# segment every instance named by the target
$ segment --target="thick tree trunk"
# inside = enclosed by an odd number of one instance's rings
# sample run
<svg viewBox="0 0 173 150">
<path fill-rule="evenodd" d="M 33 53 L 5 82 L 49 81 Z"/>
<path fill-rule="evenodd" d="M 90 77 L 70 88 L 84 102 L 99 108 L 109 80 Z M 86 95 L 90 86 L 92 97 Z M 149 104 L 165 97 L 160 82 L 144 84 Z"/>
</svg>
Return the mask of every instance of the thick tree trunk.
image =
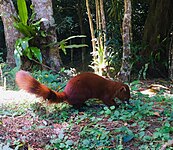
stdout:
<svg viewBox="0 0 173 150">
<path fill-rule="evenodd" d="M 32 3 L 34 7 L 34 9 L 36 13 L 36 18 L 37 20 L 43 18 L 47 19 L 47 21 L 44 21 L 43 24 L 43 29 L 46 31 L 47 35 L 46 39 L 42 41 L 41 41 L 40 45 L 47 45 L 51 43 L 57 42 L 57 37 L 55 27 L 55 22 L 53 17 L 53 13 L 52 2 L 51 0 L 42 1 L 44 0 L 32 0 Z M 45 59 L 46 63 L 54 70 L 59 70 L 62 63 L 60 58 L 58 45 L 51 47 L 48 49 L 42 49 L 43 55 L 43 59 Z M 45 50 L 48 52 L 43 52 L 43 50 Z"/>
<path fill-rule="evenodd" d="M 150 6 L 147 18 L 145 23 L 144 30 L 143 41 L 147 46 L 147 48 L 142 51 L 141 55 L 147 58 L 148 58 L 152 55 L 154 62 L 153 66 L 150 65 L 150 71 L 149 69 L 150 74 L 153 74 L 153 72 L 156 72 L 156 68 L 158 70 L 157 75 L 159 73 L 164 76 L 169 73 L 168 72 L 167 69 L 168 69 L 163 63 L 161 64 L 160 62 L 168 62 L 168 53 L 169 46 L 168 48 L 169 43 L 168 39 L 170 32 L 171 25 L 173 21 L 173 15 L 172 11 L 173 7 L 173 1 L 171 0 L 152 0 L 150 4 Z M 159 56 L 160 60 L 159 60 L 154 59 L 158 57 L 155 56 Z"/>
<path fill-rule="evenodd" d="M 131 15 L 132 11 L 131 6 L 131 0 L 124 0 L 125 9 L 123 21 L 122 27 L 123 33 L 122 32 L 123 48 L 122 65 L 120 71 L 118 75 L 118 77 L 120 80 L 128 82 L 130 80 L 131 66 L 130 62 L 131 54 L 130 44 L 131 40 Z"/>
<path fill-rule="evenodd" d="M 14 52 L 14 48 L 16 40 L 20 37 L 21 37 L 21 35 L 17 29 L 13 27 L 14 20 L 14 16 L 16 16 L 16 11 L 12 1 L 10 0 L 0 0 L 0 15 L 2 19 L 4 27 L 4 31 L 6 44 L 7 50 L 7 60 L 6 58 L 7 63 L 10 67 L 14 67 L 15 65 Z"/>
</svg>

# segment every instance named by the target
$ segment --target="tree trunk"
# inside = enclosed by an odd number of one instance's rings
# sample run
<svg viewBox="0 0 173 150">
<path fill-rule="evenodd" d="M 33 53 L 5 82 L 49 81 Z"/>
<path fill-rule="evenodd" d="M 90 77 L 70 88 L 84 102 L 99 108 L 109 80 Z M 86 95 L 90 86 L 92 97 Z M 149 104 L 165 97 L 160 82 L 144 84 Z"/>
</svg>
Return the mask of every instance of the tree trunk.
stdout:
<svg viewBox="0 0 173 150">
<path fill-rule="evenodd" d="M 93 25 L 92 18 L 89 6 L 89 4 L 88 0 L 86 0 L 86 4 L 88 15 L 90 26 L 91 35 L 92 39 L 93 51 L 93 64 L 94 71 L 96 74 L 103 75 L 103 72 L 106 67 L 106 22 L 105 17 L 103 0 L 95 0 L 96 18 L 96 36 L 97 34 L 96 38 L 94 34 L 94 29 Z"/>
<path fill-rule="evenodd" d="M 85 35 L 85 31 L 83 21 L 83 6 L 82 8 L 83 4 L 82 0 L 78 0 L 77 15 L 78 13 L 79 22 L 80 30 L 80 34 Z M 86 47 L 82 47 L 82 62 L 83 70 L 85 70 L 85 61 Z M 84 44 L 86 40 L 84 39 L 86 38 L 82 38 L 81 41 L 82 44 Z"/>
<path fill-rule="evenodd" d="M 34 9 L 36 13 L 36 18 L 37 20 L 43 18 L 47 19 L 47 21 L 44 21 L 43 24 L 43 29 L 46 31 L 47 35 L 45 40 L 41 41 L 40 45 L 46 46 L 47 45 L 51 43 L 55 43 L 57 42 L 57 38 L 55 26 L 55 22 L 53 17 L 53 13 L 52 2 L 51 0 L 42 1 L 44 0 L 32 0 L 32 3 L 34 7 Z M 62 65 L 61 58 L 60 58 L 58 45 L 56 45 L 49 48 L 49 49 L 45 49 L 45 47 L 42 47 L 43 57 L 48 65 L 54 70 L 59 70 L 61 65 Z M 45 50 L 47 51 L 46 53 Z M 44 53 L 43 51 L 44 50 Z"/>
<path fill-rule="evenodd" d="M 171 34 L 170 32 L 171 36 L 170 42 L 169 53 L 169 77 L 172 81 L 173 79 L 173 30 Z M 173 24 L 172 27 L 173 29 Z"/>
<path fill-rule="evenodd" d="M 94 28 L 92 20 L 92 17 L 89 5 L 89 1 L 87 0 L 86 1 L 86 6 L 88 15 L 90 30 L 91 34 L 91 38 L 93 51 L 92 54 L 93 52 L 92 56 L 93 54 L 93 62 L 95 63 L 96 61 L 96 43 L 95 39 Z M 95 66 L 96 64 L 93 64 L 94 68 L 94 72 L 97 72 L 97 68 Z"/>
<path fill-rule="evenodd" d="M 107 53 L 106 40 L 107 40 L 106 37 L 106 22 L 104 9 L 104 5 L 103 0 L 100 0 L 100 9 L 101 17 L 102 25 L 103 39 L 104 55 L 104 57 L 107 57 Z"/>
<path fill-rule="evenodd" d="M 132 13 L 131 4 L 131 0 L 124 0 L 124 4 L 125 6 L 123 22 L 122 26 L 123 34 L 122 32 L 123 48 L 122 65 L 120 71 L 118 75 L 118 77 L 120 80 L 128 82 L 130 80 L 131 66 L 130 62 L 131 54 L 130 46 L 131 34 L 131 11 Z"/>
<path fill-rule="evenodd" d="M 168 73 L 167 69 L 168 69 L 163 63 L 163 62 L 167 63 L 168 61 L 169 47 L 169 38 L 168 38 L 170 33 L 171 25 L 173 21 L 173 15 L 172 11 L 173 5 L 173 1 L 171 0 L 152 0 L 150 4 L 150 6 L 147 18 L 145 23 L 144 30 L 143 41 L 147 46 L 147 48 L 142 51 L 141 55 L 147 58 L 148 58 L 152 55 L 154 62 L 153 66 L 150 65 L 151 68 L 150 69 L 151 74 L 155 73 L 157 68 L 158 71 L 157 74 L 160 73 L 161 76 L 161 73 L 164 77 Z M 156 56 L 159 56 L 160 58 L 159 60 L 155 60 Z"/>
<path fill-rule="evenodd" d="M 6 44 L 7 50 L 7 60 L 6 58 L 7 64 L 11 67 L 15 67 L 14 50 L 15 43 L 18 38 L 22 36 L 21 35 L 17 29 L 13 26 L 14 21 L 14 17 L 12 16 L 16 16 L 16 11 L 12 1 L 10 0 L 0 0 L 0 15 L 2 19 L 4 27 L 4 31 Z"/>
</svg>

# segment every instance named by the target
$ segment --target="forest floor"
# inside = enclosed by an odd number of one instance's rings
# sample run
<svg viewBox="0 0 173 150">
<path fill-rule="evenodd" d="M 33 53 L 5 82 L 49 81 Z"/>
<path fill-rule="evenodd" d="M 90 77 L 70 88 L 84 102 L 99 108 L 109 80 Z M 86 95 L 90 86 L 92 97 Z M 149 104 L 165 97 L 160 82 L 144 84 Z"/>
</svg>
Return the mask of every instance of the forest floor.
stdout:
<svg viewBox="0 0 173 150">
<path fill-rule="evenodd" d="M 80 110 L 76 110 L 67 104 L 49 105 L 34 96 L 23 91 L 13 91 L 0 89 L 0 149 L 4 150 L 17 149 L 43 150 L 45 149 L 49 150 L 58 149 L 80 149 L 85 150 L 92 149 L 101 150 L 126 149 L 130 150 L 147 149 L 160 149 L 166 147 L 169 149 L 173 149 L 173 143 L 171 139 L 173 139 L 173 98 L 171 83 L 167 81 L 159 80 L 154 80 L 150 81 L 145 81 L 135 82 L 131 84 L 132 92 L 131 104 L 129 107 L 127 104 L 123 105 L 116 109 L 114 107 L 108 108 L 99 101 L 92 100 L 86 104 L 88 105 Z"/>
</svg>

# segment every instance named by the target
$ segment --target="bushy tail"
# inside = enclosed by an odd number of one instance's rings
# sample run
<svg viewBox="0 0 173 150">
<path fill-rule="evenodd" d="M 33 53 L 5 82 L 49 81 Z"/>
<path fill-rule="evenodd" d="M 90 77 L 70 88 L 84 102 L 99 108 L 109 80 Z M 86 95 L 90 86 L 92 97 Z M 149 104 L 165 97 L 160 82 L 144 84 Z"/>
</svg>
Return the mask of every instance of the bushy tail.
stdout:
<svg viewBox="0 0 173 150">
<path fill-rule="evenodd" d="M 67 99 L 66 94 L 63 92 L 56 92 L 50 89 L 44 85 L 40 83 L 29 74 L 28 72 L 22 70 L 16 73 L 16 82 L 20 89 L 22 89 L 28 92 L 37 95 L 35 96 L 43 97 L 44 100 L 48 99 L 48 102 L 51 103 L 58 103 L 62 102 Z"/>
</svg>

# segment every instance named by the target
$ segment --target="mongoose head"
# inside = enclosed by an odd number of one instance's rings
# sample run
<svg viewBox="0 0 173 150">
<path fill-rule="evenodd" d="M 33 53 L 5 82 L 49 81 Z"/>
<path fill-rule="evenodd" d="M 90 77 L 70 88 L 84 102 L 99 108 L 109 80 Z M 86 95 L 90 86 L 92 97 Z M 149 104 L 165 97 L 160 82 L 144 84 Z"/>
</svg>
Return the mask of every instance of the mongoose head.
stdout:
<svg viewBox="0 0 173 150">
<path fill-rule="evenodd" d="M 123 103 L 126 102 L 129 104 L 130 94 L 130 90 L 128 85 L 124 84 L 122 84 L 117 93 L 117 98 L 120 99 Z"/>
</svg>

